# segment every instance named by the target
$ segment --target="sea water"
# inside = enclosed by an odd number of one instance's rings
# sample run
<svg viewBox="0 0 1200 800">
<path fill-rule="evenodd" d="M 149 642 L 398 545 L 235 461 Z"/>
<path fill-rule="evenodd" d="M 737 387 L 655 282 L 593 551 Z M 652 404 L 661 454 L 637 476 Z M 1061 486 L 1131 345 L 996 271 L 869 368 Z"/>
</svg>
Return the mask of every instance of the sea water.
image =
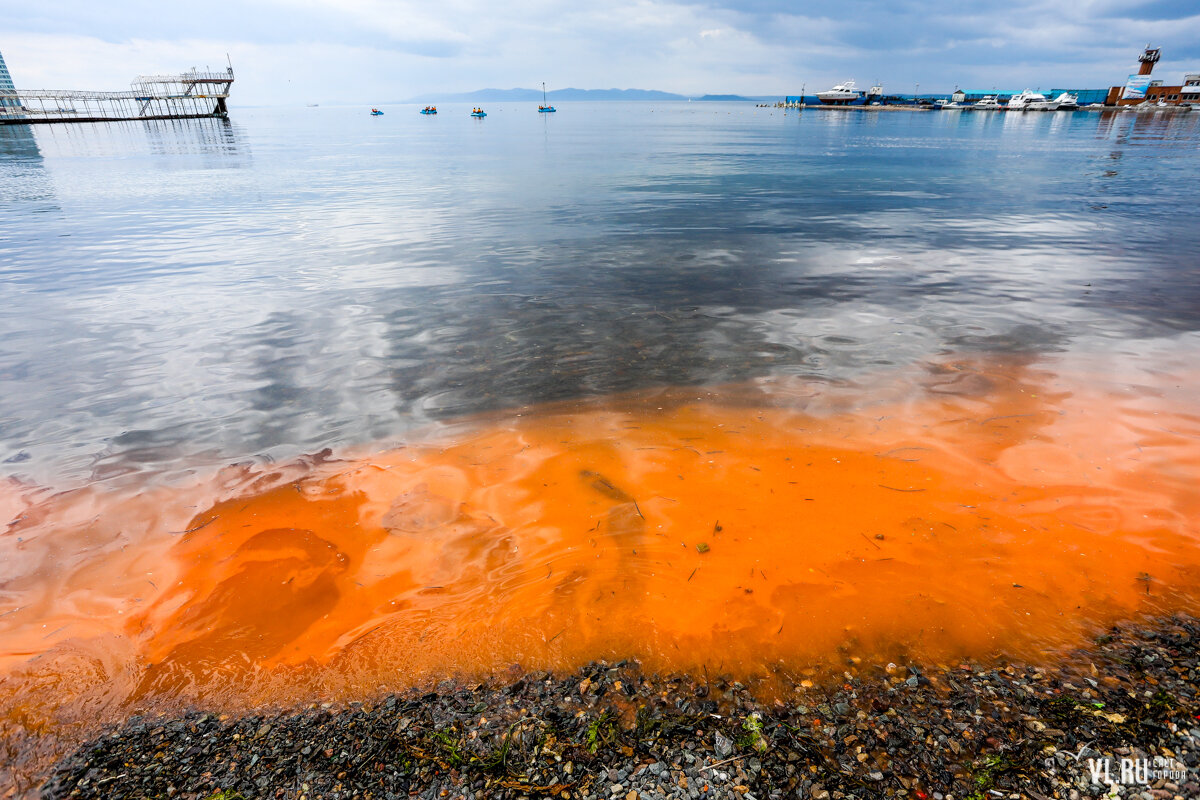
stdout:
<svg viewBox="0 0 1200 800">
<path fill-rule="evenodd" d="M 554 116 L 506 103 L 473 120 L 466 105 L 423 117 L 416 108 L 235 109 L 231 119 L 0 129 L 0 599 L 0 702 L 6 710 L 4 737 L 22 770 L 101 720 L 187 703 L 233 708 L 362 697 L 450 674 L 487 674 L 511 666 L 568 669 L 596 658 L 637 658 L 657 670 L 713 669 L 738 675 L 835 667 L 846 655 L 931 661 L 1013 655 L 1047 661 L 1116 620 L 1196 608 L 1200 592 L 1200 412 L 1195 355 L 1200 342 L 1199 116 L 1185 113 L 886 113 L 767 109 L 732 103 L 566 104 Z"/>
<path fill-rule="evenodd" d="M 435 118 L 402 105 L 375 119 L 359 108 L 236 109 L 231 120 L 0 128 L 0 458 L 4 472 L 60 487 L 126 472 L 161 474 L 403 437 L 412 427 L 482 411 L 670 386 L 702 386 L 784 374 L 835 382 L 949 352 L 1040 353 L 1080 350 L 1134 354 L 1147 340 L 1190 336 L 1200 322 L 1200 229 L 1193 216 L 1200 165 L 1200 114 L 797 112 L 728 103 L 596 103 L 567 106 L 551 116 L 517 105 L 490 107 L 486 120 L 469 119 L 469 108 L 443 107 Z"/>
</svg>

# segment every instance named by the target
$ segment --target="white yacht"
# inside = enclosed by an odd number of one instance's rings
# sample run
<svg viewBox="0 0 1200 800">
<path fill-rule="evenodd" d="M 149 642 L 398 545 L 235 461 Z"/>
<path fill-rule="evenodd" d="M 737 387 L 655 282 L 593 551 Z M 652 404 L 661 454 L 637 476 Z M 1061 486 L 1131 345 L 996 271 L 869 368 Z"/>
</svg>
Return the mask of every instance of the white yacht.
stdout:
<svg viewBox="0 0 1200 800">
<path fill-rule="evenodd" d="M 1053 102 L 1057 104 L 1057 110 L 1068 110 L 1073 111 L 1079 109 L 1078 99 L 1077 95 L 1071 94 L 1067 92 L 1063 92 L 1059 96 L 1055 98 Z"/>
<path fill-rule="evenodd" d="M 855 82 L 851 79 L 835 86 L 829 90 L 817 93 L 816 97 L 824 104 L 838 105 L 847 105 L 863 97 L 864 93 L 856 88 Z"/>
<path fill-rule="evenodd" d="M 1018 94 L 1012 96 L 1007 105 L 1007 110 L 1012 111 L 1019 110 L 1023 111 L 1032 109 L 1035 103 L 1044 105 L 1049 102 L 1043 94 L 1026 89 Z"/>
<path fill-rule="evenodd" d="M 998 101 L 996 95 L 986 95 L 970 107 L 974 110 L 1002 110 L 1003 106 Z"/>
</svg>

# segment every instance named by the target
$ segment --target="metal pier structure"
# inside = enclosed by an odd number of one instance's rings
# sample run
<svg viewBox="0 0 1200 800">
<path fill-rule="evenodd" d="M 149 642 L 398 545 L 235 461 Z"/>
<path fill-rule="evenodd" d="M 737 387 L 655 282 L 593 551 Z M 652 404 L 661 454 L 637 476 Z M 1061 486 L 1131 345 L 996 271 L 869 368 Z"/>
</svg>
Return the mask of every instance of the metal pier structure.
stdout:
<svg viewBox="0 0 1200 800">
<path fill-rule="evenodd" d="M 195 69 L 178 75 L 141 76 L 132 81 L 130 91 L 110 92 L 57 90 L 16 90 L 9 81 L 6 86 L 0 82 L 0 124 L 30 124 L 228 117 L 227 99 L 234 80 L 233 68 L 219 72 L 202 72 Z"/>
</svg>

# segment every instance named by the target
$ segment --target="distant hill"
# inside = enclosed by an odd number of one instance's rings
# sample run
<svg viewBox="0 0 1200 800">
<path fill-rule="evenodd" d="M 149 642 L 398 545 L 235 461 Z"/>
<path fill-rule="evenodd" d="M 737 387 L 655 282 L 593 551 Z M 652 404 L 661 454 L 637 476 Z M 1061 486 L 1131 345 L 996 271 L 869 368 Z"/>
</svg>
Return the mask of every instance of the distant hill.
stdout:
<svg viewBox="0 0 1200 800">
<path fill-rule="evenodd" d="M 592 101 L 615 100 L 631 101 L 648 100 L 688 100 L 688 96 L 654 90 L 628 89 L 582 89 L 569 88 L 547 92 L 548 101 Z M 521 88 L 505 89 L 489 88 L 466 93 L 450 94 L 426 94 L 399 102 L 422 104 L 426 103 L 467 102 L 542 101 L 542 90 Z"/>
<path fill-rule="evenodd" d="M 748 102 L 755 98 L 750 98 L 742 96 L 729 94 L 707 94 L 694 99 L 698 101 L 741 101 Z"/>
</svg>

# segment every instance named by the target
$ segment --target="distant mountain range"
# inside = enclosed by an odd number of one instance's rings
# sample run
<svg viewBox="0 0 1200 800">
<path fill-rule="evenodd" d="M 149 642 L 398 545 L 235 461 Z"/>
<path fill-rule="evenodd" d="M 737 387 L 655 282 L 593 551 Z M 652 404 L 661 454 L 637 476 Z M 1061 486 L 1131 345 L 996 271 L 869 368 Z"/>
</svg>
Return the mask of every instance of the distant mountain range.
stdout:
<svg viewBox="0 0 1200 800">
<path fill-rule="evenodd" d="M 747 101 L 779 98 L 755 98 L 736 95 L 717 95 L 711 94 L 695 97 L 654 90 L 630 89 L 583 89 L 568 88 L 546 92 L 549 102 L 562 101 L 681 101 L 686 100 L 709 101 Z M 489 88 L 466 93 L 434 95 L 427 94 L 397 102 L 423 104 L 427 103 L 468 102 L 474 103 L 510 101 L 542 101 L 542 90 L 521 88 L 505 89 Z"/>
</svg>

